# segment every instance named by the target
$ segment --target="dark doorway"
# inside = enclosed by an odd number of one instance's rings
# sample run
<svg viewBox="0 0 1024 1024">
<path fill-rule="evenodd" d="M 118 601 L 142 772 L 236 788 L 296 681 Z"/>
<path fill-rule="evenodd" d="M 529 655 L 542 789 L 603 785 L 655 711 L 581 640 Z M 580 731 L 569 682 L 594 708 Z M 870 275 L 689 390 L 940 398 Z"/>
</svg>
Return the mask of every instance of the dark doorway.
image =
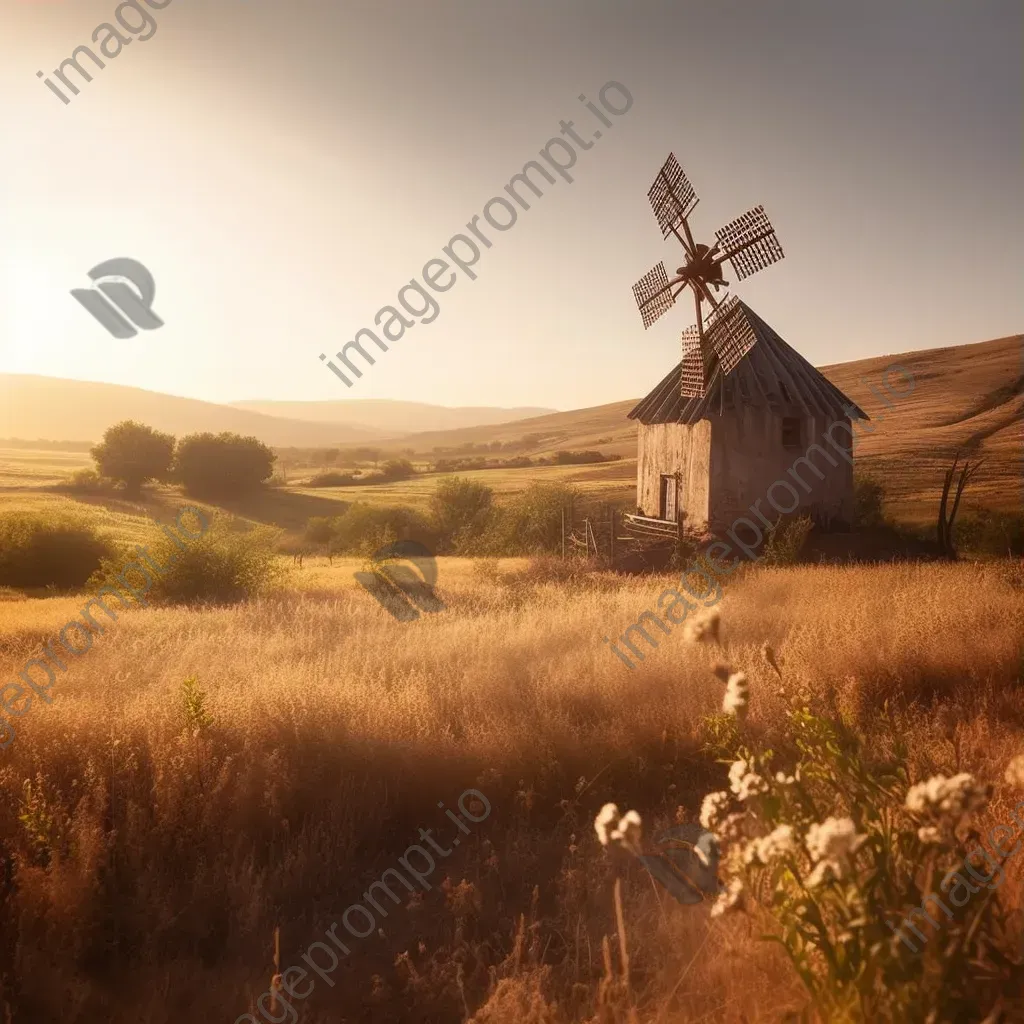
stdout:
<svg viewBox="0 0 1024 1024">
<path fill-rule="evenodd" d="M 677 481 L 675 475 L 662 475 L 660 493 L 660 519 L 674 522 L 677 521 Z"/>
</svg>

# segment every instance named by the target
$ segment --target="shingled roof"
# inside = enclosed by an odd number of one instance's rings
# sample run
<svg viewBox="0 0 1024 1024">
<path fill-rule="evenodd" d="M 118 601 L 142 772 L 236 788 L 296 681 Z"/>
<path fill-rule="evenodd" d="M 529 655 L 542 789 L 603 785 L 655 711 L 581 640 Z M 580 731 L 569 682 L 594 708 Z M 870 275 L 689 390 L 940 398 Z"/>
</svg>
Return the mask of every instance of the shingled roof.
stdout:
<svg viewBox="0 0 1024 1024">
<path fill-rule="evenodd" d="M 693 424 L 721 408 L 730 408 L 740 404 L 767 405 L 781 409 L 796 409 L 808 415 L 821 415 L 828 419 L 850 418 L 868 420 L 868 416 L 785 341 L 763 320 L 741 301 L 741 307 L 749 319 L 757 339 L 756 343 L 727 376 L 717 375 L 707 394 L 700 398 L 683 397 L 681 393 L 681 362 L 643 399 L 629 412 L 628 417 L 644 424 L 675 422 Z"/>
</svg>

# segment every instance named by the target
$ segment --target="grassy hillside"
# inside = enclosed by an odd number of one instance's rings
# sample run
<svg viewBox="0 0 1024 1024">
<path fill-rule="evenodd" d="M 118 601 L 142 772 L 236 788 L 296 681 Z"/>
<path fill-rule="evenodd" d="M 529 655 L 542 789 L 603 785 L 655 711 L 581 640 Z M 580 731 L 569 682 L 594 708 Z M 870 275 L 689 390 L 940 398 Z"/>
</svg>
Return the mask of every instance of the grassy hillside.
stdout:
<svg viewBox="0 0 1024 1024">
<path fill-rule="evenodd" d="M 874 432 L 858 439 L 858 465 L 884 482 L 893 513 L 902 519 L 930 519 L 937 514 L 943 475 L 956 451 L 985 463 L 965 495 L 964 508 L 984 506 L 1007 511 L 1021 511 L 1024 500 L 1024 336 L 1018 335 L 979 344 L 899 354 L 826 367 L 821 371 L 872 415 Z M 915 389 L 904 397 L 887 397 L 895 407 L 891 410 L 866 387 L 871 383 L 877 392 L 885 369 L 894 364 L 903 365 L 914 377 Z M 889 377 L 895 391 L 904 388 L 898 373 Z"/>
<path fill-rule="evenodd" d="M 944 471 L 956 450 L 986 461 L 964 498 L 964 509 L 983 506 L 1008 511 L 1021 510 L 1024 485 L 1024 335 L 1015 336 L 956 347 L 897 354 L 823 367 L 820 371 L 873 418 L 857 441 L 857 469 L 880 479 L 890 497 L 890 512 L 904 521 L 927 521 L 936 515 Z M 511 440 L 538 433 L 544 438 L 530 452 L 547 455 L 558 448 L 591 448 L 624 456 L 622 463 L 593 468 L 585 477 L 593 487 L 605 486 L 608 494 L 625 493 L 621 484 L 627 474 L 635 474 L 636 424 L 625 418 L 637 400 L 545 416 L 507 425 L 417 435 L 403 442 L 418 450 Z M 881 386 L 884 370 L 894 364 L 902 365 L 914 376 L 915 388 L 905 397 L 890 397 Z M 890 377 L 896 391 L 904 387 L 897 374 Z M 882 392 L 892 409 L 870 389 Z"/>
</svg>

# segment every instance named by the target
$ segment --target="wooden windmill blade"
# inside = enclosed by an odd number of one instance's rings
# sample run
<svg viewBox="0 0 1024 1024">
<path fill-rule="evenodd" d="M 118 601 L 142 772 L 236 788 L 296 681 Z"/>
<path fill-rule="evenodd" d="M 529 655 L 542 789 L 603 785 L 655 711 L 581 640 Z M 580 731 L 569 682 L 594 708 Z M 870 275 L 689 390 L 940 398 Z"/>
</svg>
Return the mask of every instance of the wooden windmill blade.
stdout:
<svg viewBox="0 0 1024 1024">
<path fill-rule="evenodd" d="M 760 205 L 716 231 L 717 248 L 721 252 L 714 261 L 716 266 L 726 261 L 730 262 L 739 281 L 784 258 L 784 254 L 772 224 Z"/>
<path fill-rule="evenodd" d="M 682 352 L 680 394 L 686 398 L 701 398 L 705 396 L 708 384 L 708 366 L 707 349 L 702 341 L 699 327 L 695 325 L 686 329 L 682 335 Z"/>
<path fill-rule="evenodd" d="M 717 357 L 719 365 L 723 374 L 729 374 L 758 342 L 754 328 L 737 297 L 733 296 L 720 304 L 711 314 L 705 335 L 706 341 Z"/>
<path fill-rule="evenodd" d="M 633 293 L 646 330 L 675 304 L 675 297 L 672 292 L 673 282 L 669 281 L 664 261 L 654 267 L 633 286 Z"/>
<path fill-rule="evenodd" d="M 675 157 L 671 152 L 648 192 L 648 196 L 652 209 L 665 238 L 671 233 L 676 235 L 687 250 L 688 254 L 692 256 L 694 247 L 686 219 L 696 206 L 699 200 L 693 187 Z M 680 226 L 684 227 L 685 239 L 677 234 Z"/>
</svg>

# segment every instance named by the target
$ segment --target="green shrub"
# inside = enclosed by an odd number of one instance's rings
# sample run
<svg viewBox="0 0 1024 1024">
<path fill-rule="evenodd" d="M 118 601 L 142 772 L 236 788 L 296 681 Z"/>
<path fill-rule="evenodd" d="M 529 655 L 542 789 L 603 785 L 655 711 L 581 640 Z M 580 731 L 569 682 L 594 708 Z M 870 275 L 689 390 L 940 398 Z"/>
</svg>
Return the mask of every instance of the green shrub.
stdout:
<svg viewBox="0 0 1024 1024">
<path fill-rule="evenodd" d="M 176 477 L 190 494 L 201 496 L 218 496 L 235 497 L 255 490 L 271 477 L 275 456 L 272 450 L 254 437 L 243 437 L 237 434 L 226 432 L 220 434 L 204 433 L 190 435 L 180 440 L 175 453 L 174 468 Z"/>
<path fill-rule="evenodd" d="M 484 535 L 474 544 L 472 553 L 495 555 L 528 555 L 560 552 L 562 533 L 562 510 L 579 497 L 578 491 L 569 485 L 558 483 L 540 483 L 534 482 L 505 505 L 497 508 Z M 470 554 L 467 540 L 462 547 Z"/>
<path fill-rule="evenodd" d="M 216 603 L 241 601 L 264 593 L 281 580 L 286 571 L 277 560 L 275 550 L 280 531 L 269 527 L 256 527 L 244 532 L 234 530 L 223 516 L 215 516 L 200 538 L 183 540 L 180 547 L 163 533 L 147 549 L 150 557 L 161 570 L 153 573 L 154 583 L 146 595 L 148 600 L 181 603 L 207 601 Z M 123 572 L 128 558 L 105 559 L 89 582 L 92 587 L 119 586 L 117 575 Z"/>
<path fill-rule="evenodd" d="M 335 522 L 338 517 L 311 517 L 307 523 L 303 538 L 306 543 L 314 545 L 328 545 L 335 536 Z"/>
<path fill-rule="evenodd" d="M 433 551 L 437 548 L 437 532 L 422 514 L 406 506 L 372 506 L 358 502 L 349 507 L 344 514 L 333 519 L 333 539 L 329 542 L 331 553 L 371 555 L 386 544 L 399 540 L 417 540 Z"/>
<path fill-rule="evenodd" d="M 142 484 L 150 480 L 162 480 L 167 478 L 174 453 L 175 438 L 171 435 L 162 433 L 146 425 L 131 420 L 121 422 L 107 429 L 102 442 L 91 449 L 91 454 L 96 463 L 99 474 L 123 482 L 129 494 L 134 496 L 138 494 Z"/>
<path fill-rule="evenodd" d="M 67 514 L 11 512 L 0 515 L 0 586 L 23 588 L 53 586 L 64 588 L 82 587 L 114 549 L 108 542 L 97 536 L 93 528 L 83 520 Z"/>
<path fill-rule="evenodd" d="M 562 465 L 571 464 L 581 464 L 598 463 L 609 461 L 603 454 L 595 450 L 578 451 L 562 450 L 556 451 L 554 460 L 556 464 Z"/>
<path fill-rule="evenodd" d="M 85 468 L 75 472 L 62 483 L 57 489 L 67 492 L 80 494 L 99 495 L 111 493 L 115 487 L 115 482 L 111 479 L 100 475 L 95 469 Z"/>
<path fill-rule="evenodd" d="M 445 477 L 439 481 L 431 498 L 431 513 L 438 535 L 438 545 L 440 551 L 454 551 L 473 544 L 485 531 L 492 514 L 493 490 L 485 485 L 467 478 Z"/>
<path fill-rule="evenodd" d="M 408 479 L 415 475 L 415 468 L 409 459 L 388 459 L 381 468 L 380 474 L 380 478 L 385 481 L 400 481 Z"/>
<path fill-rule="evenodd" d="M 798 560 L 808 536 L 813 528 L 813 522 L 807 515 L 787 520 L 780 520 L 766 530 L 766 538 L 762 554 L 762 565 L 769 566 L 792 565 Z"/>
<path fill-rule="evenodd" d="M 957 550 L 963 553 L 982 554 L 1003 557 L 1019 557 L 1024 555 L 1024 517 L 1019 513 L 1000 512 L 988 509 L 983 509 L 977 512 L 959 513 L 954 526 L 954 540 Z"/>
<path fill-rule="evenodd" d="M 864 528 L 876 528 L 885 525 L 885 518 L 883 510 L 884 500 L 884 489 L 878 481 L 870 477 L 857 474 L 854 480 L 854 526 Z"/>
</svg>

